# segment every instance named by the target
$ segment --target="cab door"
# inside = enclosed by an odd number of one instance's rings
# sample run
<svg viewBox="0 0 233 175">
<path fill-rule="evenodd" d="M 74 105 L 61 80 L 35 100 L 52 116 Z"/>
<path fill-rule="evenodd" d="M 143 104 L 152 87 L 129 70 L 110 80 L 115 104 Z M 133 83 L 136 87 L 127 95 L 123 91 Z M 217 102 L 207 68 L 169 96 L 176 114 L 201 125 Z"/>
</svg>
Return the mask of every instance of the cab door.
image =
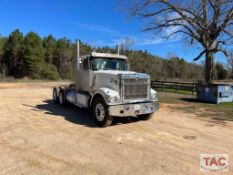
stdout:
<svg viewBox="0 0 233 175">
<path fill-rule="evenodd" d="M 80 67 L 80 68 L 77 73 L 77 78 L 76 78 L 78 82 L 77 81 L 78 86 L 78 90 L 87 91 L 91 91 L 93 84 L 93 73 L 91 69 L 90 71 L 89 58 L 87 57 L 83 59 L 81 64 Z"/>
</svg>

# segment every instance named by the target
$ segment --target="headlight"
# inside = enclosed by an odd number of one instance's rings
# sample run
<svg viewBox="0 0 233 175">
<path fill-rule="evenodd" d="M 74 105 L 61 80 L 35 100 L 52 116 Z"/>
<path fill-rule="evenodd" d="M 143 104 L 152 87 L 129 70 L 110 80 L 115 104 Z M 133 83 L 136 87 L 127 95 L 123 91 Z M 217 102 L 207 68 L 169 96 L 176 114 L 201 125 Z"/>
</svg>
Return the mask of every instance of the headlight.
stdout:
<svg viewBox="0 0 233 175">
<path fill-rule="evenodd" d="M 121 101 L 120 96 L 118 91 L 112 89 L 106 88 L 101 88 L 101 90 L 103 93 L 104 95 L 105 93 L 104 97 L 107 104 L 110 103 L 119 103 Z"/>
<path fill-rule="evenodd" d="M 153 89 L 151 89 L 151 100 L 157 100 L 157 92 Z"/>
<path fill-rule="evenodd" d="M 110 99 L 110 103 L 115 103 L 120 102 L 120 97 L 118 96 L 111 96 Z"/>
</svg>

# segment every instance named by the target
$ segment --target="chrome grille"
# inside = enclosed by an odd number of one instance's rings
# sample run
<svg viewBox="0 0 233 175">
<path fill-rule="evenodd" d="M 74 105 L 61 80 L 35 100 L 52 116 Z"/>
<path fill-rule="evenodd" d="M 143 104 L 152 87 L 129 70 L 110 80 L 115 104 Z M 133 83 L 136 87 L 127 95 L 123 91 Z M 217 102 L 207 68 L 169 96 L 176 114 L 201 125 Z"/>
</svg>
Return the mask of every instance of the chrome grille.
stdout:
<svg viewBox="0 0 233 175">
<path fill-rule="evenodd" d="M 124 101 L 135 100 L 144 100 L 149 98 L 150 92 L 150 82 L 149 78 L 138 78 L 130 77 L 132 78 L 127 78 L 123 79 L 123 99 Z"/>
</svg>

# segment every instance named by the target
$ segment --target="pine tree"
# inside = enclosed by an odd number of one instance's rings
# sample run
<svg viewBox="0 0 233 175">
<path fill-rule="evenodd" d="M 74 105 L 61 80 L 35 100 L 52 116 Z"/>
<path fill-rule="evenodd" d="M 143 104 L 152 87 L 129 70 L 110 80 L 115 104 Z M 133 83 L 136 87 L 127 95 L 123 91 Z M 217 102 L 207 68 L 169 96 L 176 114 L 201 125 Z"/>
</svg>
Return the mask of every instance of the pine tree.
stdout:
<svg viewBox="0 0 233 175">
<path fill-rule="evenodd" d="M 4 51 L 3 47 L 4 47 L 6 40 L 7 39 L 1 36 L 0 37 L 0 74 L 3 75 L 5 74 L 5 65 L 3 61 Z"/>
<path fill-rule="evenodd" d="M 56 39 L 51 35 L 48 36 L 43 39 L 43 46 L 45 51 L 44 54 L 45 62 L 51 64 L 53 63 L 53 59 L 54 55 L 53 56 L 56 46 Z"/>
<path fill-rule="evenodd" d="M 37 78 L 41 78 L 40 75 L 40 73 L 44 65 L 44 52 L 43 48 L 42 41 L 39 35 L 33 32 L 29 32 L 25 37 L 24 39 L 23 46 L 23 50 L 24 68 L 24 74 L 30 77 L 35 79 Z"/>
<path fill-rule="evenodd" d="M 72 44 L 69 39 L 63 38 L 62 39 L 58 39 L 56 44 L 56 48 L 54 54 L 53 62 L 54 64 L 58 69 L 58 71 L 60 75 L 63 79 L 71 78 L 72 74 L 72 65 L 73 55 L 72 48 Z"/>
<path fill-rule="evenodd" d="M 22 51 L 21 53 L 23 39 L 23 35 L 18 29 L 16 30 L 10 34 L 7 40 L 4 45 L 3 51 L 4 51 L 3 57 L 3 62 L 6 64 L 7 68 L 7 75 L 11 75 L 17 78 L 21 77 L 22 73 L 23 66 Z"/>
</svg>

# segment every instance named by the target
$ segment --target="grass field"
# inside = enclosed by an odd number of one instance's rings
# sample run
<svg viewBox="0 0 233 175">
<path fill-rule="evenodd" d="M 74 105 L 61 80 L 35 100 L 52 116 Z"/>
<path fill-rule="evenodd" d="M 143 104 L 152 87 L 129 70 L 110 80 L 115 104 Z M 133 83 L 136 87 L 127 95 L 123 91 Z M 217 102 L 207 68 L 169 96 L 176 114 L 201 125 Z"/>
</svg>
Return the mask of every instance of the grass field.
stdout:
<svg viewBox="0 0 233 175">
<path fill-rule="evenodd" d="M 156 88 L 156 91 L 161 92 L 166 92 L 170 93 L 168 92 L 182 94 L 193 95 L 193 92 L 190 90 L 186 90 L 176 89 L 178 90 L 171 88 L 164 88 L 163 90 L 160 88 Z"/>
<path fill-rule="evenodd" d="M 208 117 L 221 121 L 227 120 L 228 121 L 233 121 L 233 102 L 229 103 L 214 104 L 206 103 L 197 100 L 195 95 L 190 95 L 182 94 L 163 92 L 158 92 L 159 101 L 162 103 L 175 104 L 180 104 L 175 107 L 172 107 L 177 110 L 181 110 L 188 113 L 194 113 L 198 115 L 196 116 L 203 117 Z"/>
</svg>

